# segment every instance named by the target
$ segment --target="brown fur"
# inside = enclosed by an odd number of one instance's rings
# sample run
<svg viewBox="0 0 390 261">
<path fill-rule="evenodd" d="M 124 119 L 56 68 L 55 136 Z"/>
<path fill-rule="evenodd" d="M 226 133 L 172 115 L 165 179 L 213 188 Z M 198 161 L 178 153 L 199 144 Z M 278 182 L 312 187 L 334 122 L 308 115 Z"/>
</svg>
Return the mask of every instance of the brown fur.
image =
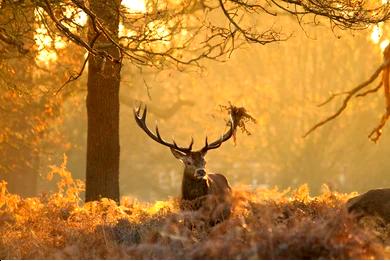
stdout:
<svg viewBox="0 0 390 261">
<path fill-rule="evenodd" d="M 185 200 L 194 200 L 197 198 L 207 195 L 209 190 L 208 187 L 207 181 L 208 180 L 204 179 L 199 180 L 186 176 L 183 177 L 182 186 L 182 199 Z"/>
<path fill-rule="evenodd" d="M 208 194 L 219 195 L 223 195 L 230 194 L 231 190 L 231 188 L 225 176 L 221 174 L 209 174 L 207 175 L 208 187 Z"/>
<path fill-rule="evenodd" d="M 203 169 L 206 163 L 204 159 L 205 153 L 197 152 L 193 152 L 186 154 L 182 154 L 172 150 L 173 155 L 184 163 L 184 171 L 182 183 L 182 201 L 181 208 L 185 210 L 188 209 L 199 210 L 201 214 L 207 217 L 212 225 L 220 222 L 226 219 L 230 216 L 231 208 L 231 188 L 225 176 L 221 174 L 207 174 L 202 178 L 197 177 L 196 170 L 200 168 Z"/>
<path fill-rule="evenodd" d="M 367 192 L 356 197 L 350 199 L 347 203 L 347 207 L 349 212 L 353 212 L 361 215 L 378 216 L 382 218 L 385 222 L 390 223 L 390 189 L 388 188 L 386 189 L 374 189 Z"/>
</svg>

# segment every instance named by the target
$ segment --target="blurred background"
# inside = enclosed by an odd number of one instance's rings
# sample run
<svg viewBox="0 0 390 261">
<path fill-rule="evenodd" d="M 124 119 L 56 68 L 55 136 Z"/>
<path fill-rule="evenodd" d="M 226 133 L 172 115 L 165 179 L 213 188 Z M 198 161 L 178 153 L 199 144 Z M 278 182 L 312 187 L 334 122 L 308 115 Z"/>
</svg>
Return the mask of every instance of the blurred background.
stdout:
<svg viewBox="0 0 390 261">
<path fill-rule="evenodd" d="M 383 93 L 376 93 L 354 100 L 340 117 L 306 137 L 302 137 L 309 128 L 335 111 L 341 105 L 342 97 L 338 97 L 323 107 L 317 107 L 333 93 L 349 90 L 369 78 L 382 61 L 382 51 L 388 44 L 386 26 L 382 24 L 360 31 L 332 31 L 326 22 L 317 26 L 305 25 L 302 29 L 292 17 L 281 17 L 275 26 L 292 36 L 285 41 L 264 45 L 246 45 L 235 51 L 226 62 L 203 61 L 200 68 L 190 67 L 182 72 L 172 69 L 140 68 L 125 62 L 122 70 L 120 135 L 121 141 L 120 182 L 122 196 L 131 196 L 145 201 L 162 200 L 179 195 L 183 168 L 180 162 L 171 155 L 169 149 L 151 140 L 134 123 L 132 108 L 142 102 L 149 106 L 148 123 L 152 129 L 157 121 L 163 138 L 175 137 L 178 144 L 187 145 L 193 135 L 196 149 L 202 147 L 206 135 L 211 139 L 217 139 L 226 129 L 226 112 L 220 110 L 220 105 L 232 104 L 245 107 L 258 122 L 247 126 L 252 135 L 247 135 L 238 131 L 236 143 L 229 141 L 207 154 L 207 168 L 212 172 L 225 174 L 233 186 L 243 185 L 253 187 L 277 187 L 281 189 L 308 184 L 313 194 L 319 193 L 322 184 L 326 184 L 333 190 L 345 192 L 357 191 L 362 192 L 371 188 L 390 186 L 389 174 L 390 170 L 390 134 L 387 126 L 377 145 L 370 141 L 368 135 L 378 122 L 384 109 Z M 67 79 L 66 72 L 82 64 L 83 51 L 71 46 L 57 46 L 57 52 L 38 53 L 28 75 L 17 72 L 25 63 L 14 64 L 14 75 L 20 82 L 18 92 L 4 88 L 2 100 L 4 106 L 12 96 L 18 105 L 10 104 L 11 109 L 1 114 L 1 127 L 10 145 L 2 145 L 0 164 L 2 171 L 19 177 L 26 186 L 26 194 L 35 194 L 56 188 L 44 178 L 52 165 L 60 165 L 65 153 L 68 158 L 68 167 L 74 178 L 85 179 L 86 143 L 86 74 L 61 89 L 61 95 L 46 97 L 40 94 L 50 89 L 58 89 Z M 38 98 L 26 104 L 21 86 L 34 87 Z M 45 45 L 44 31 L 35 30 L 36 42 Z M 30 122 L 34 127 L 34 134 L 29 129 Z M 6 77 L 1 83 L 6 86 Z M 40 138 L 39 142 L 35 140 L 37 134 Z M 22 144 L 18 140 L 30 141 Z M 12 144 L 19 144 L 15 150 Z"/>
<path fill-rule="evenodd" d="M 309 38 L 299 27 L 293 28 L 294 34 L 288 41 L 262 46 L 251 45 L 236 51 L 228 62 L 223 63 L 213 62 L 204 63 L 204 71 L 188 72 L 146 70 L 140 71 L 130 65 L 124 67 L 122 75 L 121 134 L 121 172 L 120 181 L 122 194 L 138 197 L 144 200 L 162 199 L 180 194 L 182 166 L 173 156 L 167 148 L 151 140 L 135 125 L 131 108 L 138 105 L 137 100 L 149 105 L 150 110 L 148 121 L 151 129 L 157 121 L 163 137 L 169 138 L 174 137 L 178 144 L 187 145 L 192 135 L 196 141 L 195 146 L 201 148 L 205 136 L 216 139 L 225 131 L 226 112 L 221 112 L 219 105 L 226 105 L 230 102 L 238 106 L 244 106 L 257 120 L 257 124 L 249 124 L 250 136 L 238 131 L 236 145 L 231 141 L 207 154 L 207 167 L 212 172 L 225 174 L 233 186 L 241 184 L 257 187 L 270 187 L 277 186 L 282 189 L 307 183 L 314 193 L 318 193 L 321 185 L 326 183 L 333 189 L 341 191 L 363 191 L 370 188 L 389 186 L 390 156 L 390 136 L 385 132 L 377 145 L 370 141 L 367 136 L 380 118 L 384 107 L 381 93 L 353 101 L 344 114 L 334 121 L 305 138 L 303 134 L 313 125 L 336 110 L 341 103 L 341 96 L 326 106 L 320 108 L 316 105 L 326 100 L 331 94 L 349 89 L 366 80 L 381 62 L 381 50 L 372 32 L 332 32 L 328 27 L 318 28 L 309 32 Z M 65 119 L 66 133 L 71 133 L 70 142 L 79 146 L 66 153 L 69 157 L 69 168 L 76 177 L 83 178 L 85 155 L 85 108 L 80 106 L 80 113 L 71 114 L 75 107 L 70 104 Z"/>
</svg>

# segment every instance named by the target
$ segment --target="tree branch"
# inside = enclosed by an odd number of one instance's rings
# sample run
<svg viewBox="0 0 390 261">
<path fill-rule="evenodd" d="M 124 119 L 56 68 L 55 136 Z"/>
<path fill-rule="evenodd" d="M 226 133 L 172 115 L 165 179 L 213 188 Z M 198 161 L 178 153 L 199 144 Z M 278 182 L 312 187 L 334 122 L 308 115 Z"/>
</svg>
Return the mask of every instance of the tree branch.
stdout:
<svg viewBox="0 0 390 261">
<path fill-rule="evenodd" d="M 306 132 L 303 136 L 303 137 L 307 137 L 307 136 L 318 128 L 333 120 L 339 116 L 346 108 L 350 100 L 360 91 L 366 87 L 378 78 L 379 75 L 382 71 L 383 70 L 390 65 L 390 61 L 388 60 L 381 65 L 380 65 L 368 80 L 360 84 L 354 88 L 349 91 L 342 93 L 347 95 L 344 99 L 342 104 L 340 108 L 332 115 L 323 120 L 316 124 Z M 333 96 L 332 98 L 327 100 L 329 101 L 335 97 Z"/>
</svg>

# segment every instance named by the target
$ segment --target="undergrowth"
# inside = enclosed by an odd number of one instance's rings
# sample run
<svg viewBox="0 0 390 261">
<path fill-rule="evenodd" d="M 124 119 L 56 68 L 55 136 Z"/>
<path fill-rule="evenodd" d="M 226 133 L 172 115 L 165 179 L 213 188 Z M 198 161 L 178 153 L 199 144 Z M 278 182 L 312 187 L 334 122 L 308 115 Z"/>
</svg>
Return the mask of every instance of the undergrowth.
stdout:
<svg viewBox="0 0 390 261">
<path fill-rule="evenodd" d="M 240 186 L 233 189 L 233 209 L 231 217 L 223 222 L 214 226 L 208 226 L 207 217 L 198 212 L 180 210 L 178 199 L 157 202 L 153 204 L 143 203 L 133 199 L 123 198 L 120 207 L 109 199 L 83 204 L 79 197 L 83 189 L 83 183 L 72 178 L 64 163 L 59 167 L 53 167 L 49 177 L 60 175 L 57 192 L 33 198 L 22 198 L 7 192 L 5 182 L 0 183 L 0 259 L 379 259 L 390 258 L 390 226 L 385 224 L 380 219 L 366 218 L 358 221 L 345 210 L 344 203 L 352 194 L 348 195 L 332 192 L 324 185 L 322 195 L 311 198 L 306 184 L 294 191 L 264 190 L 250 190 Z"/>
</svg>

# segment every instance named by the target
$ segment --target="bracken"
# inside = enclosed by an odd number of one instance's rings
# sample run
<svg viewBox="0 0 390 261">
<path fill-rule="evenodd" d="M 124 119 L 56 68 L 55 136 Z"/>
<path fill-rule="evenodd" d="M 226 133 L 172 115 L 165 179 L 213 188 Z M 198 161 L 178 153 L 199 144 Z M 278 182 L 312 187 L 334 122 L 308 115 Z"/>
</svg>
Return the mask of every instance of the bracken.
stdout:
<svg viewBox="0 0 390 261">
<path fill-rule="evenodd" d="M 113 201 L 104 198 L 100 201 L 82 204 L 79 195 L 81 191 L 80 182 L 75 182 L 67 175 L 63 175 L 59 192 L 35 198 L 24 198 L 7 193 L 5 183 L 0 183 L 0 259 L 254 259 L 366 259 L 389 258 L 390 227 L 380 220 L 367 218 L 358 221 L 345 210 L 345 201 L 353 195 L 339 194 L 326 189 L 321 196 L 311 198 L 306 185 L 294 191 L 262 190 L 251 190 L 240 187 L 233 188 L 231 218 L 211 227 L 201 212 L 180 210 L 178 199 L 160 201 L 155 204 L 142 203 L 131 199 L 123 199 L 120 207 Z M 56 172 L 67 171 L 63 165 Z"/>
</svg>

